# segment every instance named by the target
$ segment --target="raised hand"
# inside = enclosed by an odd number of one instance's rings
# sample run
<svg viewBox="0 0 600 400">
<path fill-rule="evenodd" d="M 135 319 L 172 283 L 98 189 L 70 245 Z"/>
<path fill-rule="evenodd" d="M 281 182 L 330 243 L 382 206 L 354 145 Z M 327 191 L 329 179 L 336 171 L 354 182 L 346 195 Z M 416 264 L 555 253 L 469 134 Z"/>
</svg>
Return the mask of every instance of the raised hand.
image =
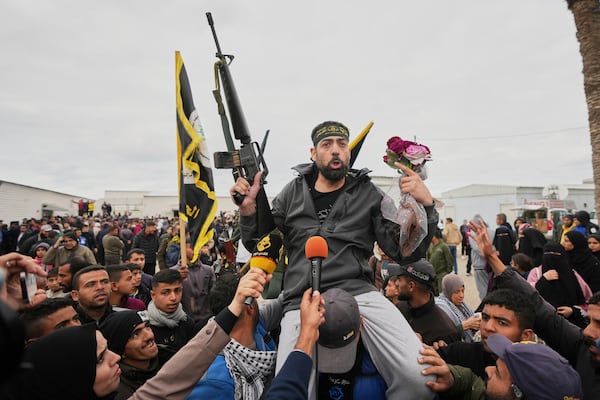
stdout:
<svg viewBox="0 0 600 400">
<path fill-rule="evenodd" d="M 325 315 L 324 300 L 318 291 L 312 292 L 311 287 L 304 292 L 300 307 L 301 324 L 300 333 L 295 348 L 301 350 L 310 356 L 314 347 L 319 337 L 319 328 L 325 321 Z"/>
<path fill-rule="evenodd" d="M 417 201 L 425 206 L 429 206 L 433 204 L 433 198 L 429 190 L 419 175 L 411 169 L 397 162 L 395 164 L 399 169 L 403 171 L 405 175 L 400 180 L 400 190 L 404 193 L 410 193 Z"/>
<path fill-rule="evenodd" d="M 239 316 L 246 306 L 244 303 L 247 297 L 252 297 L 256 298 L 260 296 L 264 289 L 265 284 L 270 280 L 272 276 L 271 274 L 267 274 L 261 269 L 253 267 L 240 279 L 234 298 L 228 308 L 234 315 Z"/>
<path fill-rule="evenodd" d="M 491 256 L 497 254 L 492 245 L 488 232 L 487 227 L 484 222 L 480 220 L 481 221 L 470 221 L 469 225 L 471 232 L 469 233 L 470 237 L 474 239 L 477 243 L 477 247 L 478 247 L 481 254 L 486 257 Z"/>
</svg>

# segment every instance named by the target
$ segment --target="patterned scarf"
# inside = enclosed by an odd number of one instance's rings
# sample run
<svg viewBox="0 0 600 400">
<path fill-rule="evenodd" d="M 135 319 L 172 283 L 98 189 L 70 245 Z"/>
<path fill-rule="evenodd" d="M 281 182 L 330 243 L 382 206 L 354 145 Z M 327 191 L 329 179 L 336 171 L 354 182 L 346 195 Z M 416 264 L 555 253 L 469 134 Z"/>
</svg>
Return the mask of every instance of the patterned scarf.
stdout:
<svg viewBox="0 0 600 400">
<path fill-rule="evenodd" d="M 234 378 L 235 384 L 235 400 L 258 400 L 261 396 L 268 378 L 273 374 L 275 366 L 276 355 L 276 351 L 255 351 L 244 346 L 232 338 L 223 351 L 227 367 Z"/>
<path fill-rule="evenodd" d="M 457 307 L 452 301 L 442 294 L 443 295 L 438 296 L 439 299 L 444 301 L 444 302 L 455 316 L 457 317 L 459 321 L 464 321 L 470 317 L 474 314 L 472 310 L 463 302 L 460 307 Z"/>
<path fill-rule="evenodd" d="M 171 313 L 167 313 L 162 311 L 157 308 L 153 301 L 148 304 L 148 308 L 147 310 L 151 325 L 158 326 L 165 326 L 169 328 L 173 328 L 178 326 L 179 322 L 183 320 L 187 320 L 187 314 L 183 310 L 181 303 L 178 306 L 177 310 Z"/>
</svg>

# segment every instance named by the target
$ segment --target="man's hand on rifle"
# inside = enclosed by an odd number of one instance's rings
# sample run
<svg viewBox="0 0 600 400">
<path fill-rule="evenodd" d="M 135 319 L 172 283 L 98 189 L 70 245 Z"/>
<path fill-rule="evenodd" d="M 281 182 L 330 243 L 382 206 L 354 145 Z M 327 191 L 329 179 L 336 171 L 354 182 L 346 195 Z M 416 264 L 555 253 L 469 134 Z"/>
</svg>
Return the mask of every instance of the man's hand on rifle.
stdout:
<svg viewBox="0 0 600 400">
<path fill-rule="evenodd" d="M 254 178 L 253 184 L 251 186 L 246 179 L 242 177 L 238 177 L 234 185 L 230 190 L 230 194 L 233 202 L 233 196 L 236 192 L 244 196 L 244 199 L 241 204 L 239 204 L 240 215 L 250 215 L 256 212 L 256 198 L 258 193 L 260 189 L 260 179 L 263 172 L 258 172 Z"/>
</svg>

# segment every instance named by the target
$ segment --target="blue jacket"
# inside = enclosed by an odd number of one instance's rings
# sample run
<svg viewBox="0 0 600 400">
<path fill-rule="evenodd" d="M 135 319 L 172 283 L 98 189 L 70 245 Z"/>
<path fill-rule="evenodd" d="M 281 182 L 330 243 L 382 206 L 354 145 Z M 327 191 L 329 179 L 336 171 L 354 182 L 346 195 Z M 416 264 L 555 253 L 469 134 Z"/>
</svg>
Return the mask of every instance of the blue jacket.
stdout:
<svg viewBox="0 0 600 400">
<path fill-rule="evenodd" d="M 221 353 L 216 358 L 200 381 L 196 385 L 192 392 L 186 398 L 186 400 L 204 400 L 208 399 L 213 400 L 233 400 L 235 397 L 235 382 L 227 367 L 224 355 Z M 276 348 L 274 340 L 265 341 L 265 336 L 267 335 L 267 331 L 261 317 L 254 332 L 254 340 L 259 351 L 274 351 Z"/>
<path fill-rule="evenodd" d="M 343 400 L 348 399 L 386 400 L 386 395 L 387 385 L 375 367 L 369 354 L 360 343 L 357 352 L 357 359 L 355 365 L 352 370 L 345 374 L 327 374 L 321 373 L 319 377 L 319 399 Z"/>
<path fill-rule="evenodd" d="M 290 400 L 306 400 L 308 397 L 308 385 L 312 369 L 312 361 L 311 357 L 301 351 L 292 351 L 288 356 L 282 368 L 273 381 L 271 386 L 266 395 L 266 400 L 279 400 L 283 399 Z"/>
</svg>

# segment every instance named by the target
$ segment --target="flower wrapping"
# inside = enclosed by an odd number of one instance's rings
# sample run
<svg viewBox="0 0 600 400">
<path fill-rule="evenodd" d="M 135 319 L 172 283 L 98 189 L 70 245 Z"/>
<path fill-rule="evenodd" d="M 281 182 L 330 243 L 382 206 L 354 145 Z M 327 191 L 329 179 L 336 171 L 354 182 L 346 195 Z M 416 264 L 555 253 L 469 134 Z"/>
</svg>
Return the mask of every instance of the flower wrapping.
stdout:
<svg viewBox="0 0 600 400">
<path fill-rule="evenodd" d="M 396 217 L 396 221 L 400 226 L 400 232 L 399 243 L 402 256 L 407 257 L 413 253 L 427 235 L 427 215 L 423 205 L 417 202 L 410 193 L 401 192 L 399 206 Z M 413 170 L 424 180 L 427 178 L 425 163 L 432 159 L 430 151 L 427 146 L 410 141 L 403 140 L 399 137 L 395 136 L 388 140 L 386 153 L 383 158 L 384 162 L 401 174 L 404 173 L 397 167 L 396 163 L 399 163 Z"/>
</svg>

